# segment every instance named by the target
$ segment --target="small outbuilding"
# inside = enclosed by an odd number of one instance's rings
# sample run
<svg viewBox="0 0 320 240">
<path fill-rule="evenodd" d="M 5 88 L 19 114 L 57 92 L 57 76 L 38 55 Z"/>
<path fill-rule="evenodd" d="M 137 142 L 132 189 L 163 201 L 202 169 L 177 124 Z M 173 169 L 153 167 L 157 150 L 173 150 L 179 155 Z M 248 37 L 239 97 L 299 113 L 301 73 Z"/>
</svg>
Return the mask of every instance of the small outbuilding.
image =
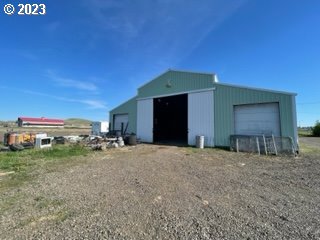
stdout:
<svg viewBox="0 0 320 240">
<path fill-rule="evenodd" d="M 101 136 L 107 134 L 109 131 L 109 122 L 105 121 L 96 121 L 91 123 L 91 133 L 92 135 L 96 135 Z"/>
<path fill-rule="evenodd" d="M 169 70 L 148 82 L 139 88 L 136 96 L 110 111 L 110 130 L 130 133 L 135 133 L 142 142 L 155 143 L 155 142 L 176 143 L 195 145 L 196 136 L 205 136 L 205 146 L 215 147 L 213 146 L 225 147 L 230 145 L 230 135 L 270 135 L 278 137 L 291 137 L 297 149 L 298 145 L 296 109 L 295 93 L 286 92 L 231 85 L 218 82 L 216 75 L 211 73 L 205 73 L 173 70 Z"/>
</svg>

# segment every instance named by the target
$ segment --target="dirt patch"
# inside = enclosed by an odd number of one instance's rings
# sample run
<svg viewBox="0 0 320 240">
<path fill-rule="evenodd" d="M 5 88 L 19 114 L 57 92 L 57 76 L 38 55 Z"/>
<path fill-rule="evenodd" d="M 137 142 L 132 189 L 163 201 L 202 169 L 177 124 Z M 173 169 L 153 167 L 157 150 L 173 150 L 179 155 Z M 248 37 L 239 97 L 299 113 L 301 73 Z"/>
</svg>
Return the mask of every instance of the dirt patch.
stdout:
<svg viewBox="0 0 320 240">
<path fill-rule="evenodd" d="M 301 155 L 297 158 L 281 157 L 269 157 L 229 152 L 223 150 L 170 147 L 151 145 L 140 145 L 121 150 L 115 149 L 92 154 L 85 163 L 51 172 L 44 171 L 38 179 L 22 187 L 1 193 L 0 202 L 5 206 L 1 206 L 0 234 L 8 239 L 66 239 L 238 239 L 320 239 L 319 225 L 320 199 L 320 152 L 315 152 Z"/>
<path fill-rule="evenodd" d="M 0 177 L 12 174 L 16 173 L 12 171 L 9 172 L 0 172 Z"/>
</svg>

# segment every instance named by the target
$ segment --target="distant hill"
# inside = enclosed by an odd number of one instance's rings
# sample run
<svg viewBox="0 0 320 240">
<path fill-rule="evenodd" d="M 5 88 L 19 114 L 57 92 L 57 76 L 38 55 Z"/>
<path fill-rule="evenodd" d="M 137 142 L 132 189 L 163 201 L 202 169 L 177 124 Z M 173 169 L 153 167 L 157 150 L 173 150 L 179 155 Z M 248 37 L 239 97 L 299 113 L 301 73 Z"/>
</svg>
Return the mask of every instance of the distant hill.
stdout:
<svg viewBox="0 0 320 240">
<path fill-rule="evenodd" d="M 91 124 L 92 122 L 91 120 L 76 118 L 69 118 L 64 120 L 65 124 L 65 127 L 78 128 L 76 127 L 85 128 L 91 128 Z M 0 127 L 6 127 L 10 128 L 11 127 L 17 127 L 16 121 L 0 121 Z"/>
<path fill-rule="evenodd" d="M 64 122 L 65 122 L 65 126 L 87 126 L 89 127 L 92 121 L 91 120 L 76 118 L 68 118 L 70 119 L 65 119 Z"/>
<path fill-rule="evenodd" d="M 0 126 L 5 127 L 13 127 L 17 126 L 16 122 L 14 121 L 0 121 Z"/>
</svg>

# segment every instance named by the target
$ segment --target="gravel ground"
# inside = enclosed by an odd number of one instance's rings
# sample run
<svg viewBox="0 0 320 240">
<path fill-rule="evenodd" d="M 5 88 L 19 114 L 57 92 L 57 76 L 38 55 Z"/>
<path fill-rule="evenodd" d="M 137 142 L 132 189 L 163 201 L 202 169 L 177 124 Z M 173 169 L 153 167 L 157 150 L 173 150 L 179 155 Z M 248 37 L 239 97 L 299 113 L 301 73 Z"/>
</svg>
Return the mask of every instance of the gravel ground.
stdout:
<svg viewBox="0 0 320 240">
<path fill-rule="evenodd" d="M 62 167 L 50 171 L 43 169 L 39 177 L 17 189 L 1 192 L 0 199 L 2 203 L 0 226 L 0 239 L 7 239 L 320 239 L 320 152 L 316 151 L 303 154 L 296 158 L 286 157 L 268 157 L 210 149 L 201 150 L 192 148 L 185 148 L 151 145 L 140 145 L 136 147 L 111 150 L 92 154 L 87 160 L 74 166 Z"/>
</svg>

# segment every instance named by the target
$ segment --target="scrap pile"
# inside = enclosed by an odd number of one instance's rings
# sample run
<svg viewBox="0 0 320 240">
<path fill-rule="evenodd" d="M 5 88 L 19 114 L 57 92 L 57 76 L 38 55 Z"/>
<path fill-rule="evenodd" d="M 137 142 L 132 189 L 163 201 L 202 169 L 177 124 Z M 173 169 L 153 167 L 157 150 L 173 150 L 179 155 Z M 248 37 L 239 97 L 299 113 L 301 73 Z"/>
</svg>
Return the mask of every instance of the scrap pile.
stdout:
<svg viewBox="0 0 320 240">
<path fill-rule="evenodd" d="M 133 134 L 125 136 L 113 135 L 100 136 L 94 135 L 90 135 L 68 136 L 62 136 L 54 137 L 53 139 L 53 143 L 58 144 L 83 144 L 93 150 L 103 150 L 111 148 L 115 148 L 124 147 L 125 145 L 129 145 L 133 146 L 137 144 L 137 142 L 136 135 Z"/>
<path fill-rule="evenodd" d="M 109 137 L 104 138 L 100 137 L 96 137 L 88 142 L 87 145 L 93 150 L 104 150 L 108 148 L 113 148 L 124 147 L 125 145 L 124 141 L 122 137 L 118 137 L 108 138 Z"/>
<path fill-rule="evenodd" d="M 25 149 L 28 149 L 36 147 L 39 148 L 46 148 L 51 147 L 51 138 L 46 135 L 48 134 L 44 133 L 22 133 L 12 132 L 8 132 L 4 134 L 4 140 L 3 138 L 4 147 L 1 147 L 0 151 L 21 151 Z"/>
<path fill-rule="evenodd" d="M 4 147 L 1 147 L 0 151 L 21 151 L 25 149 L 32 148 L 51 148 L 53 144 L 81 144 L 86 146 L 93 150 L 103 150 L 111 148 L 116 148 L 123 147 L 126 145 L 130 145 L 132 146 L 137 144 L 137 140 L 134 134 L 124 136 L 114 135 L 108 135 L 103 137 L 95 135 L 80 135 L 62 136 L 48 137 L 46 133 L 25 133 L 9 132 L 4 135 Z"/>
</svg>

